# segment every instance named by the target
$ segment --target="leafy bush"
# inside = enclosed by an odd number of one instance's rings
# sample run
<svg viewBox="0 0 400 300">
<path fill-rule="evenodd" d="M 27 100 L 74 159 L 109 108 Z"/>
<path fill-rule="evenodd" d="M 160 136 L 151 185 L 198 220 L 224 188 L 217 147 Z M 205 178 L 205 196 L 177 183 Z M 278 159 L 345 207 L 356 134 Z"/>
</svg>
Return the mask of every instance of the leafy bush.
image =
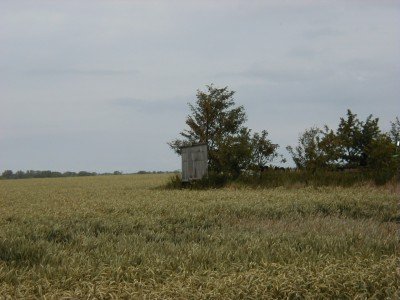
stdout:
<svg viewBox="0 0 400 300">
<path fill-rule="evenodd" d="M 182 181 L 181 180 L 181 176 L 178 174 L 173 175 L 175 176 L 170 177 L 166 185 L 166 188 L 169 189 L 179 189 L 183 187 Z"/>
</svg>

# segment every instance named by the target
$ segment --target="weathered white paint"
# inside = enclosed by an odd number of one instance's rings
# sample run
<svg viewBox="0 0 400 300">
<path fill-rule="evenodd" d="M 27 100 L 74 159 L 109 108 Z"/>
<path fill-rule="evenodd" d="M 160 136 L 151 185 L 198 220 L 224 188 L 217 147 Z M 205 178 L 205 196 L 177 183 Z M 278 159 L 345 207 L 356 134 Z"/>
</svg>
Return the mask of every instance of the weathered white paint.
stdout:
<svg viewBox="0 0 400 300">
<path fill-rule="evenodd" d="M 195 145 L 181 148 L 182 164 L 182 182 L 188 182 L 194 180 L 200 179 L 207 174 L 208 168 L 208 161 L 207 144 L 199 144 Z"/>
</svg>

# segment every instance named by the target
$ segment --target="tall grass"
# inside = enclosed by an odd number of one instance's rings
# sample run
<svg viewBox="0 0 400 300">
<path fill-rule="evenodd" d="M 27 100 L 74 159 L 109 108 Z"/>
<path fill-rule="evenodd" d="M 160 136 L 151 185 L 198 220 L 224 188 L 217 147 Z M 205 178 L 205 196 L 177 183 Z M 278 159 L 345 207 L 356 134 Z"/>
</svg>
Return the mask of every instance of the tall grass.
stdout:
<svg viewBox="0 0 400 300">
<path fill-rule="evenodd" d="M 293 186 L 312 186 L 316 187 L 323 186 L 333 186 L 348 187 L 356 185 L 362 185 L 374 181 L 368 172 L 355 172 L 333 171 L 324 171 L 322 170 L 313 172 L 298 170 L 268 170 L 260 174 L 248 175 L 244 175 L 238 179 L 238 183 L 243 183 L 247 185 L 254 186 L 273 187 L 284 186 L 288 187 Z"/>
<path fill-rule="evenodd" d="M 176 189 L 187 188 L 196 189 L 219 188 L 229 186 L 241 187 L 264 188 L 288 187 L 290 188 L 295 187 L 295 188 L 311 186 L 316 187 L 332 186 L 345 187 L 368 185 L 380 185 L 387 184 L 387 182 L 377 182 L 370 172 L 364 171 L 347 172 L 343 171 L 322 171 L 312 172 L 300 170 L 275 170 L 271 169 L 261 173 L 257 172 L 251 172 L 245 173 L 237 177 L 233 178 L 225 174 L 216 174 L 212 173 L 200 180 L 194 181 L 190 183 L 182 183 L 179 174 L 170 178 L 166 185 L 167 189 Z M 395 184 L 396 179 L 392 179 L 392 185 Z"/>
<path fill-rule="evenodd" d="M 53 179 L 38 179 L 0 182 L 0 296 L 12 298 L 148 298 L 171 299 L 205 298 L 210 299 L 299 298 L 395 298 L 398 293 L 399 279 L 396 274 L 398 238 L 396 233 L 398 216 L 396 195 L 387 189 L 370 187 L 321 187 L 236 189 L 231 187 L 215 190 L 159 189 L 169 178 L 164 175 L 119 176 Z"/>
</svg>

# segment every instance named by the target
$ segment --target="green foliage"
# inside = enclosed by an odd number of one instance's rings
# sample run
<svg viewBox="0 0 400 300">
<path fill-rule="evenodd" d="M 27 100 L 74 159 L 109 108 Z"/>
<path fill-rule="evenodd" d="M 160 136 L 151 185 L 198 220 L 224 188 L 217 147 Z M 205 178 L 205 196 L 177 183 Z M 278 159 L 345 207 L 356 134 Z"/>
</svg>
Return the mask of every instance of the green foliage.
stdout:
<svg viewBox="0 0 400 300">
<path fill-rule="evenodd" d="M 397 118 L 395 120 L 390 122 L 391 123 L 391 127 L 389 132 L 389 136 L 392 142 L 396 145 L 399 140 L 400 142 L 400 122 L 399 117 L 395 117 Z"/>
<path fill-rule="evenodd" d="M 302 170 L 307 170 L 313 172 L 324 167 L 326 163 L 326 159 L 322 148 L 321 147 L 321 143 L 322 137 L 320 129 L 316 127 L 312 127 L 304 132 L 300 135 L 298 141 L 298 145 L 294 148 L 290 146 L 287 146 L 287 149 L 292 156 L 293 160 L 298 168 Z"/>
<path fill-rule="evenodd" d="M 400 126 L 400 122 L 392 123 L 392 128 L 388 135 L 382 133 L 378 124 L 379 119 L 369 115 L 364 122 L 359 120 L 349 109 L 345 118 L 341 118 L 337 130 L 333 131 L 326 126 L 323 131 L 316 127 L 311 128 L 300 135 L 298 144 L 295 148 L 288 146 L 287 148 L 298 168 L 309 171 L 312 173 L 330 170 L 355 170 L 371 173 L 365 177 L 372 177 L 377 184 L 383 184 L 392 179 L 395 175 L 395 170 L 398 163 L 393 157 L 395 154 L 395 147 L 393 141 L 397 136 Z"/>
<path fill-rule="evenodd" d="M 170 142 L 169 146 L 180 155 L 180 147 L 187 145 L 198 143 L 206 143 L 208 147 L 209 166 L 211 171 L 222 172 L 226 164 L 235 166 L 242 163 L 242 161 L 238 161 L 234 155 L 230 158 L 223 155 L 219 150 L 228 147 L 233 147 L 233 152 L 240 153 L 242 150 L 242 140 L 246 130 L 243 125 L 246 120 L 246 115 L 243 106 L 235 107 L 235 103 L 233 97 L 235 91 L 229 91 L 227 87 L 221 88 L 216 88 L 212 85 L 209 85 L 206 92 L 198 90 L 196 95 L 197 99 L 195 105 L 188 103 L 192 114 L 187 117 L 186 122 L 189 128 L 179 134 L 185 139 L 181 140 L 177 139 Z"/>
<path fill-rule="evenodd" d="M 340 157 L 341 163 L 347 168 L 355 168 L 359 166 L 360 147 L 360 140 L 362 128 L 361 127 L 361 123 L 357 117 L 357 115 L 352 113 L 350 110 L 347 110 L 347 119 L 343 118 L 340 118 L 340 122 L 337 129 L 336 134 L 339 141 Z"/>
<path fill-rule="evenodd" d="M 235 177 L 239 176 L 241 172 L 249 167 L 251 162 L 252 148 L 250 135 L 250 131 L 246 128 L 242 128 L 237 135 L 233 136 L 227 136 L 223 143 L 219 144 L 218 150 L 218 161 L 219 167 L 215 169 L 216 168 L 210 168 L 211 172 L 216 173 L 222 173 L 229 174 L 229 176 Z"/>
<path fill-rule="evenodd" d="M 184 187 L 184 184 L 182 182 L 181 176 L 177 174 L 174 174 L 176 175 L 170 177 L 165 187 L 168 189 L 180 189 Z"/>
<path fill-rule="evenodd" d="M 384 135 L 380 135 L 378 138 L 372 141 L 368 148 L 368 167 L 372 174 L 376 184 L 383 185 L 396 175 L 397 167 L 399 163 L 399 159 L 395 155 L 396 151 L 396 147 L 388 136 Z"/>
<path fill-rule="evenodd" d="M 264 131 L 260 134 L 255 134 L 251 137 L 251 131 L 243 125 L 247 119 L 243 106 L 236 106 L 235 102 L 233 98 L 235 91 L 229 91 L 227 87 L 221 88 L 217 88 L 210 84 L 205 92 L 199 90 L 197 93 L 197 99 L 195 105 L 189 104 L 191 113 L 186 120 L 186 124 L 189 128 L 180 133 L 183 139 L 175 139 L 168 144 L 178 155 L 182 146 L 200 143 L 206 143 L 208 148 L 209 168 L 211 172 L 228 174 L 231 177 L 237 177 L 245 170 L 256 164 L 259 165 L 271 161 L 276 155 L 277 145 L 271 143 L 267 138 L 267 132 Z"/>
<path fill-rule="evenodd" d="M 5 170 L 2 174 L 2 176 L 1 177 L 5 179 L 12 179 L 14 176 L 14 174 L 12 170 Z"/>
<path fill-rule="evenodd" d="M 267 138 L 268 134 L 267 130 L 263 130 L 260 134 L 255 132 L 251 140 L 251 144 L 252 152 L 251 156 L 252 160 L 252 165 L 253 169 L 258 170 L 261 174 L 267 166 L 273 162 L 273 161 L 279 157 L 281 157 L 281 162 L 285 162 L 286 160 L 282 158 L 282 156 L 277 153 L 277 149 L 279 148 L 279 144 L 274 144 Z"/>
<path fill-rule="evenodd" d="M 357 117 L 357 115 L 348 110 L 347 113 L 347 119 L 341 118 L 336 134 L 339 142 L 340 156 L 340 160 L 344 168 L 355 168 L 366 167 L 369 159 L 368 157 L 369 149 L 374 141 L 381 135 L 381 131 L 378 125 L 379 118 L 375 118 L 371 115 L 368 116 L 365 122 L 360 121 Z"/>
<path fill-rule="evenodd" d="M 324 126 L 324 130 L 321 130 L 322 139 L 319 142 L 319 147 L 321 152 L 322 152 L 324 164 L 324 169 L 331 170 L 337 170 L 343 168 L 340 162 L 341 160 L 341 148 L 340 150 L 341 141 L 338 135 L 336 135 L 334 131 L 327 126 Z"/>
</svg>

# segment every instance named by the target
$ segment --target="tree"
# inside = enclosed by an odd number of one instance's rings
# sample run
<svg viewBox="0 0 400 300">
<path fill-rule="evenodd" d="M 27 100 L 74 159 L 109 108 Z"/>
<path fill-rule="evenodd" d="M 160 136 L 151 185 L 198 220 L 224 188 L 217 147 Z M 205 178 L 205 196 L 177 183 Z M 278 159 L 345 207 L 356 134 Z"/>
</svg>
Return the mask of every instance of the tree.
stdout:
<svg viewBox="0 0 400 300">
<path fill-rule="evenodd" d="M 195 105 L 188 104 L 192 113 L 186 118 L 186 124 L 190 127 L 180 133 L 183 139 L 176 139 L 168 143 L 173 150 L 179 154 L 182 146 L 199 143 L 206 143 L 208 148 L 209 165 L 209 169 L 218 173 L 224 171 L 228 168 L 236 173 L 249 158 L 244 155 L 245 152 L 244 147 L 246 143 L 244 141 L 248 135 L 248 129 L 243 125 L 246 120 L 246 115 L 243 106 L 236 106 L 233 97 L 235 92 L 228 90 L 228 87 L 221 88 L 217 88 L 212 85 L 208 85 L 206 91 L 197 90 L 197 99 Z"/>
<path fill-rule="evenodd" d="M 180 133 L 182 138 L 174 140 L 167 144 L 177 153 L 181 155 L 181 147 L 184 146 L 199 143 L 206 143 L 208 149 L 209 167 L 210 171 L 217 173 L 222 173 L 237 177 L 243 170 L 248 169 L 256 162 L 261 165 L 274 156 L 277 145 L 271 143 L 267 138 L 267 132 L 264 131 L 260 134 L 251 135 L 251 131 L 244 125 L 247 119 L 243 106 L 236 106 L 233 96 L 236 92 L 228 90 L 228 87 L 218 88 L 208 84 L 205 91 L 198 90 L 196 96 L 197 99 L 194 105 L 189 103 L 191 113 L 186 120 L 186 124 L 189 128 Z"/>
<path fill-rule="evenodd" d="M 14 174 L 12 170 L 6 170 L 2 173 L 2 177 L 6 179 L 10 179 L 14 178 Z"/>
<path fill-rule="evenodd" d="M 369 157 L 369 148 L 379 144 L 372 143 L 378 139 L 382 142 L 383 140 L 381 139 L 382 135 L 378 123 L 380 118 L 375 118 L 371 115 L 369 115 L 365 122 L 360 122 L 361 126 L 361 133 L 358 140 L 356 143 L 359 149 L 360 154 L 359 161 L 359 167 L 365 167 L 368 165 Z"/>
<path fill-rule="evenodd" d="M 341 156 L 340 141 L 338 137 L 332 129 L 331 130 L 326 124 L 321 132 L 322 137 L 319 142 L 318 145 L 323 156 L 324 166 L 325 167 L 331 170 L 336 170 L 341 168 L 340 159 L 341 161 Z"/>
<path fill-rule="evenodd" d="M 394 155 L 396 150 L 396 146 L 392 142 L 390 137 L 385 134 L 381 134 L 375 139 L 371 142 L 367 150 L 368 154 L 368 160 L 367 164 L 368 168 L 372 174 L 374 179 L 377 184 L 383 184 L 387 182 L 396 175 L 396 169 L 398 162 L 398 158 Z"/>
<path fill-rule="evenodd" d="M 295 148 L 288 146 L 287 148 L 298 168 L 314 171 L 321 169 L 327 169 L 332 170 L 344 168 L 364 170 L 371 174 L 376 182 L 380 184 L 387 182 L 394 176 L 399 160 L 396 154 L 396 149 L 394 141 L 399 138 L 400 124 L 398 118 L 392 124 L 391 132 L 383 134 L 378 126 L 379 119 L 369 115 L 364 122 L 359 120 L 356 115 L 348 109 L 346 118 L 341 118 L 336 133 L 325 126 L 324 132 L 316 127 L 312 127 L 299 136 L 299 145 Z"/>
<path fill-rule="evenodd" d="M 248 169 L 251 163 L 251 156 L 252 154 L 251 149 L 251 145 L 250 130 L 244 127 L 235 135 L 228 135 L 222 142 L 218 144 L 217 155 L 219 168 L 214 169 L 213 171 L 218 173 L 222 172 L 231 175 L 232 177 L 236 177 L 240 175 L 242 171 Z"/>
<path fill-rule="evenodd" d="M 358 146 L 358 141 L 361 134 L 361 124 L 356 114 L 353 114 L 348 108 L 347 113 L 347 118 L 340 118 L 340 122 L 337 130 L 336 135 L 339 141 L 340 157 L 341 163 L 344 167 L 349 168 L 354 168 L 358 167 L 359 163 L 360 150 Z"/>
<path fill-rule="evenodd" d="M 389 132 L 389 136 L 392 142 L 395 144 L 399 141 L 400 141 L 400 122 L 399 117 L 395 117 L 397 118 L 392 122 L 390 122 L 391 124 L 391 128 Z"/>
<path fill-rule="evenodd" d="M 322 132 L 318 127 L 312 127 L 306 130 L 300 135 L 298 141 L 298 145 L 294 148 L 288 145 L 286 148 L 291 155 L 294 162 L 299 169 L 303 169 L 314 172 L 319 169 L 323 168 L 326 164 L 326 157 L 324 152 L 321 146 L 321 142 L 323 137 Z"/>
<path fill-rule="evenodd" d="M 380 136 L 381 132 L 378 124 L 379 120 L 371 115 L 368 116 L 365 122 L 360 121 L 357 117 L 357 115 L 352 113 L 351 110 L 347 110 L 347 119 L 341 118 L 336 134 L 338 140 L 340 152 L 340 158 L 342 165 L 346 168 L 352 168 L 367 167 L 368 161 L 368 148 L 372 142 Z"/>
<path fill-rule="evenodd" d="M 260 134 L 255 132 L 251 140 L 252 152 L 252 166 L 260 171 L 260 176 L 262 171 L 266 168 L 268 164 L 274 161 L 277 157 L 278 159 L 279 155 L 276 150 L 279 148 L 278 144 L 274 144 L 267 138 L 268 134 L 267 130 L 263 130 Z M 286 161 L 282 158 L 281 163 Z"/>
</svg>

